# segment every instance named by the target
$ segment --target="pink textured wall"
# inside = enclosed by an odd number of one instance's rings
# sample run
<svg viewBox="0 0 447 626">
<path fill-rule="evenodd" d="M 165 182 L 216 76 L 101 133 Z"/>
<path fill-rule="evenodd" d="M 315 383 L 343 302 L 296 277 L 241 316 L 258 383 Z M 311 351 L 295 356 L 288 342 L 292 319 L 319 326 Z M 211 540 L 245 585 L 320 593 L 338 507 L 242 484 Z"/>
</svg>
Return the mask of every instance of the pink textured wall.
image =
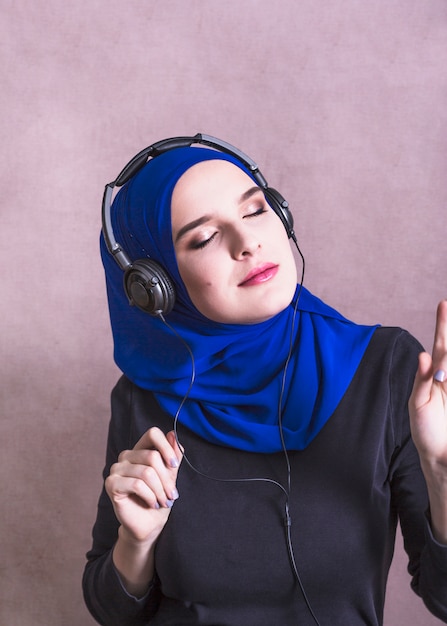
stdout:
<svg viewBox="0 0 447 626">
<path fill-rule="evenodd" d="M 296 215 L 297 231 L 308 263 L 307 286 L 356 321 L 403 325 L 429 346 L 432 337 L 434 305 L 446 295 L 447 107 L 447 3 L 443 0 L 336 0 L 328 1 L 208 0 L 88 0 L 1 1 L 1 196 L 0 258 L 2 270 L 1 322 L 1 407 L 0 623 L 10 626 L 75 626 L 93 624 L 81 601 L 80 579 L 99 490 L 108 415 L 108 395 L 118 373 L 114 367 L 102 273 L 97 248 L 102 188 L 140 148 L 166 136 L 204 131 L 236 144 L 257 160 L 269 181 L 287 196 Z M 437 625 L 411 591 L 400 548 L 393 567 L 385 624 Z"/>
</svg>

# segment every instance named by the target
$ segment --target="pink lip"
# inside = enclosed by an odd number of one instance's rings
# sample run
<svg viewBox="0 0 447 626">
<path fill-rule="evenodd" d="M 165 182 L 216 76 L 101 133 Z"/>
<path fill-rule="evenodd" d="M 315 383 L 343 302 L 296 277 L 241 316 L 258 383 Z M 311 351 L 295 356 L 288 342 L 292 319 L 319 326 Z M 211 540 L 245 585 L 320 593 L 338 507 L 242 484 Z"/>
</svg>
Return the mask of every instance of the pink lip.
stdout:
<svg viewBox="0 0 447 626">
<path fill-rule="evenodd" d="M 268 263 L 261 266 L 255 268 L 249 272 L 243 280 L 239 284 L 239 286 L 248 286 L 257 285 L 268 281 L 276 275 L 279 269 L 279 266 L 271 263 Z"/>
</svg>

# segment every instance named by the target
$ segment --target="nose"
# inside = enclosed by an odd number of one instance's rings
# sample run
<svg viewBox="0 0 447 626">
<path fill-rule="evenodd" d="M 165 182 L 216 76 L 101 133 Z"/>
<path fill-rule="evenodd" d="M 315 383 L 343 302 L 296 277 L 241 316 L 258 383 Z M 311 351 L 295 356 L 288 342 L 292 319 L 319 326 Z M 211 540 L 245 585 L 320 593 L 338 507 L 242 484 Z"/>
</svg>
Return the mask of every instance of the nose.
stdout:
<svg viewBox="0 0 447 626">
<path fill-rule="evenodd" d="M 232 257 L 237 260 L 242 259 L 248 256 L 252 256 L 261 246 L 259 236 L 249 228 L 238 227 L 234 229 L 231 238 L 231 249 Z"/>
</svg>

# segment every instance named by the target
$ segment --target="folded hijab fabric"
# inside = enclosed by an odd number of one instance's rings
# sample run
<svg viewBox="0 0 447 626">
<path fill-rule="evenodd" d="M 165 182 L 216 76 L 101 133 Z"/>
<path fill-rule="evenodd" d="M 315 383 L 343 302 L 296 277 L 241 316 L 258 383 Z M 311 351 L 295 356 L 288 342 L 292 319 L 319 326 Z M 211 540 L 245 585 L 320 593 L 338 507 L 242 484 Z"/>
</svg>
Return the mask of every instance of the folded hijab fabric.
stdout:
<svg viewBox="0 0 447 626">
<path fill-rule="evenodd" d="M 176 303 L 167 320 L 189 346 L 194 356 L 195 381 L 179 414 L 179 421 L 201 437 L 214 444 L 255 452 L 272 453 L 282 449 L 279 425 L 279 403 L 285 365 L 292 340 L 293 349 L 287 371 L 281 409 L 283 434 L 287 450 L 302 450 L 312 441 L 332 415 L 352 380 L 376 327 L 357 325 L 347 320 L 304 288 L 296 291 L 294 299 L 287 308 L 269 320 L 253 325 L 222 324 L 206 319 L 193 305 L 179 275 L 171 233 L 170 203 L 174 186 L 184 172 L 196 163 L 213 159 L 229 161 L 251 176 L 250 172 L 232 156 L 201 147 L 176 148 L 152 159 L 119 191 L 112 205 L 112 222 L 115 236 L 133 261 L 148 256 L 162 264 L 176 287 Z M 105 272 L 116 363 L 125 375 L 138 386 L 152 391 L 161 407 L 174 417 L 190 385 L 192 372 L 192 360 L 189 352 L 176 334 L 160 319 L 129 305 L 123 286 L 123 273 L 109 253 L 101 236 L 101 251 Z M 298 312 L 293 326 L 294 306 L 299 293 Z"/>
</svg>

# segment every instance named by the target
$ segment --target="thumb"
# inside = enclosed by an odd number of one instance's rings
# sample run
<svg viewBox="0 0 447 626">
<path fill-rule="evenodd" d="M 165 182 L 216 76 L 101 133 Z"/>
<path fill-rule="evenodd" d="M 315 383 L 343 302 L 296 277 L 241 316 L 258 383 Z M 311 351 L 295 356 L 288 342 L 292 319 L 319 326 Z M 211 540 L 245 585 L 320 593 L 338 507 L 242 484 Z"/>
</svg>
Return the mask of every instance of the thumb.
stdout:
<svg viewBox="0 0 447 626">
<path fill-rule="evenodd" d="M 174 450 L 178 461 L 179 461 L 179 465 L 181 463 L 183 456 L 183 447 L 180 447 L 180 445 L 178 439 L 174 430 L 167 432 L 166 437 L 169 443 Z"/>
</svg>

